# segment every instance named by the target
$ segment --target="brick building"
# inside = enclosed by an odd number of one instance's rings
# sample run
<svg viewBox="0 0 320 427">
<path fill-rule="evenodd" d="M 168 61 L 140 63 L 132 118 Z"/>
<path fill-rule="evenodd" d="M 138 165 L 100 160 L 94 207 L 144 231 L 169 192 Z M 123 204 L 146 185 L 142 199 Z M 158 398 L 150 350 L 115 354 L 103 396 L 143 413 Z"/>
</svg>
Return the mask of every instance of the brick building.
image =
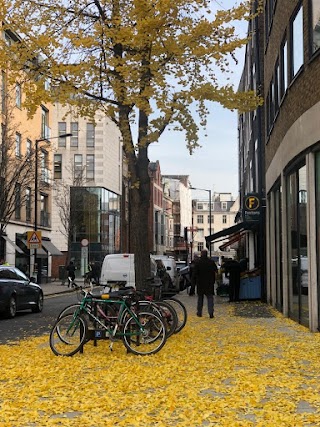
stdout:
<svg viewBox="0 0 320 427">
<path fill-rule="evenodd" d="M 266 140 L 265 156 L 267 203 L 267 235 L 269 236 L 267 250 L 268 301 L 281 310 L 284 314 L 315 331 L 319 329 L 320 265 L 319 261 L 320 235 L 320 133 L 319 117 L 320 109 L 320 86 L 318 80 L 320 69 L 320 3 L 314 0 L 295 1 L 265 1 L 265 55 L 264 59 L 266 114 L 265 136 Z"/>
</svg>

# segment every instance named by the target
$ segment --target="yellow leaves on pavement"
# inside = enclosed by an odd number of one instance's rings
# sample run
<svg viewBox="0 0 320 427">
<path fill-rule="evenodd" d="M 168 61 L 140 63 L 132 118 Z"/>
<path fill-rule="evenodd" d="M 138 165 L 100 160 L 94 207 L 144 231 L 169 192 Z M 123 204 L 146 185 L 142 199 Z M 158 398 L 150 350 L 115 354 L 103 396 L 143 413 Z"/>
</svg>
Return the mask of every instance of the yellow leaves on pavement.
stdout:
<svg viewBox="0 0 320 427">
<path fill-rule="evenodd" d="M 320 386 L 319 361 L 320 339 L 318 334 L 314 334 L 279 315 L 268 319 L 240 316 L 235 316 L 232 305 L 218 304 L 214 321 L 205 316 L 200 319 L 190 314 L 186 327 L 178 334 L 171 337 L 159 353 L 144 357 L 127 354 L 121 342 L 115 342 L 114 350 L 110 353 L 108 341 L 98 341 L 96 348 L 91 341 L 84 348 L 84 353 L 68 358 L 54 356 L 49 348 L 47 335 L 0 347 L 0 427 L 115 427 L 119 426 L 132 427 L 206 427 L 210 426 L 227 427 L 285 427 L 320 426 Z"/>
</svg>

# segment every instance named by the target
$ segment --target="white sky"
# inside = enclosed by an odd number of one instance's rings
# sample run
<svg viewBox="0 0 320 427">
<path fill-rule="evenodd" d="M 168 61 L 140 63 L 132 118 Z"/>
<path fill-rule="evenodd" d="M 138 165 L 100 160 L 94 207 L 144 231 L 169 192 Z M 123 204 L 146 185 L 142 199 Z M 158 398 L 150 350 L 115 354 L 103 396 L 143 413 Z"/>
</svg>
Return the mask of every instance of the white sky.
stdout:
<svg viewBox="0 0 320 427">
<path fill-rule="evenodd" d="M 208 117 L 207 136 L 202 135 L 199 139 L 199 142 L 202 147 L 197 149 L 191 157 L 184 141 L 184 135 L 179 132 L 169 131 L 165 131 L 158 142 L 149 146 L 149 158 L 151 162 L 160 161 L 161 174 L 182 175 L 188 175 L 192 186 L 197 188 L 210 189 L 214 192 L 231 192 L 236 199 L 238 192 L 238 151 L 237 128 L 237 112 L 231 112 L 225 109 L 217 103 L 212 103 L 209 107 L 210 112 Z M 233 65 L 234 73 L 230 76 L 235 87 L 238 87 L 243 66 L 244 56 L 244 49 L 238 51 L 237 56 L 239 61 L 238 65 Z M 240 2 L 233 0 L 225 1 L 221 0 L 218 3 L 226 8 Z M 239 30 L 242 34 L 246 34 L 248 23 L 244 22 L 239 25 Z M 207 198 L 207 192 L 197 192 L 194 197 Z M 218 2 L 213 1 L 211 5 L 216 6 Z"/>
</svg>

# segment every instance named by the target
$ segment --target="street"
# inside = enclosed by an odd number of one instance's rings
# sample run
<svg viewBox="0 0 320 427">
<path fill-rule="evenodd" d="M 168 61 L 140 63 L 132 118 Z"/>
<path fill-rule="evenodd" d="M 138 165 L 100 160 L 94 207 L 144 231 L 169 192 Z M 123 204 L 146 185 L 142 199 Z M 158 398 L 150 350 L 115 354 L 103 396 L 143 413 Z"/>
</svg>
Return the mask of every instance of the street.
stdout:
<svg viewBox="0 0 320 427">
<path fill-rule="evenodd" d="M 42 313 L 33 313 L 29 310 L 20 312 L 17 313 L 15 318 L 11 319 L 0 317 L 0 344 L 16 341 L 32 336 L 40 336 L 50 332 L 50 329 L 57 316 L 64 307 L 70 304 L 77 302 L 77 298 L 75 293 L 70 294 L 63 294 L 45 297 L 44 304 L 44 308 Z"/>
</svg>

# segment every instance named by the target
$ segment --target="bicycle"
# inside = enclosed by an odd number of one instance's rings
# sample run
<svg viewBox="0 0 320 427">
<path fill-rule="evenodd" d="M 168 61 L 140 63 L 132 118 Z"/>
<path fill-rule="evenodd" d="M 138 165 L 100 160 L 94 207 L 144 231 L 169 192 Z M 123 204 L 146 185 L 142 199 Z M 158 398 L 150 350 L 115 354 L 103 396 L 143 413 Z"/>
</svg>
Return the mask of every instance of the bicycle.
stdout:
<svg viewBox="0 0 320 427">
<path fill-rule="evenodd" d="M 140 291 L 140 295 L 144 298 L 148 300 L 156 303 L 160 301 L 166 302 L 172 306 L 176 313 L 178 322 L 174 332 L 177 333 L 183 329 L 186 324 L 187 320 L 187 312 L 186 308 L 183 303 L 179 300 L 173 297 L 162 297 L 162 285 L 160 284 L 150 283 L 149 280 L 148 286 L 152 288 L 152 291 L 145 289 Z"/>
<path fill-rule="evenodd" d="M 167 338 L 169 338 L 172 334 L 176 332 L 177 327 L 178 323 L 178 319 L 177 314 L 174 308 L 170 304 L 165 301 L 152 301 L 148 299 L 144 300 L 139 297 L 140 293 L 132 289 L 132 295 L 131 308 L 136 312 L 142 309 L 149 311 L 153 311 L 156 315 L 160 316 L 164 323 L 166 330 Z M 73 314 L 79 307 L 80 303 L 76 303 L 70 305 L 66 307 L 59 313 L 58 318 L 59 318 L 67 314 Z M 109 315 L 112 313 L 112 318 L 116 317 L 116 311 L 114 305 L 109 306 L 105 301 L 104 304 L 104 310 L 107 310 Z M 83 288 L 76 285 L 78 296 L 79 302 L 80 300 L 79 296 L 80 296 Z M 121 292 L 126 292 L 129 290 L 125 288 L 118 290 Z M 96 304 L 95 307 L 91 307 L 91 310 L 97 309 L 100 305 Z M 101 315 L 101 312 L 98 308 L 98 311 Z"/>
<path fill-rule="evenodd" d="M 58 356 L 72 356 L 81 350 L 86 342 L 90 340 L 92 336 L 89 329 L 89 322 L 92 322 L 94 334 L 94 337 L 97 333 L 99 338 L 110 338 L 110 343 L 109 347 L 112 351 L 113 343 L 116 339 L 121 339 L 128 352 L 138 355 L 147 355 L 156 353 L 163 347 L 166 341 L 166 335 L 165 326 L 161 318 L 153 312 L 149 311 L 138 311 L 136 314 L 131 308 L 132 290 L 124 292 L 112 292 L 108 294 L 97 295 L 84 291 L 84 296 L 82 300 L 75 309 L 73 313 L 63 315 L 57 319 L 51 330 L 49 339 L 50 347 L 54 354 Z M 102 304 L 105 304 L 109 307 L 115 306 L 118 310 L 111 314 L 101 309 Z M 99 316 L 94 314 L 95 309 L 99 312 Z"/>
</svg>

